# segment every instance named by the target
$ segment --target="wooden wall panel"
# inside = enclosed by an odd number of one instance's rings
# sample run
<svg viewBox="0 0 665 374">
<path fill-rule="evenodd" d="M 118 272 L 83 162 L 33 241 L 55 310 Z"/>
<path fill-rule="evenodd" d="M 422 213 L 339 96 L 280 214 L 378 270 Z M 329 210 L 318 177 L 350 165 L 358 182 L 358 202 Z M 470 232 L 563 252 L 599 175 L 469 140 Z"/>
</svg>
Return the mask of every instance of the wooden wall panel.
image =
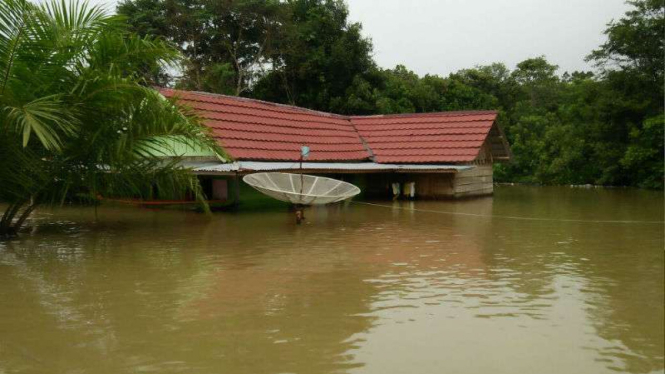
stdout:
<svg viewBox="0 0 665 374">
<path fill-rule="evenodd" d="M 453 186 L 454 174 L 412 174 L 406 179 L 409 179 L 416 183 L 416 198 L 428 198 L 432 199 L 444 197 L 452 197 L 453 193 Z"/>
<path fill-rule="evenodd" d="M 377 198 L 392 198 L 390 184 L 394 182 L 400 183 L 403 189 L 404 183 L 415 182 L 416 194 L 416 199 L 430 199 L 464 197 L 488 195 L 493 193 L 493 171 L 491 163 L 483 165 L 476 165 L 472 169 L 455 173 L 379 173 L 363 174 L 359 177 L 361 181 L 361 187 L 365 196 Z"/>
<path fill-rule="evenodd" d="M 453 197 L 463 197 L 488 195 L 493 193 L 493 169 L 491 164 L 489 165 L 478 165 L 473 169 L 457 173 L 453 183 Z"/>
</svg>

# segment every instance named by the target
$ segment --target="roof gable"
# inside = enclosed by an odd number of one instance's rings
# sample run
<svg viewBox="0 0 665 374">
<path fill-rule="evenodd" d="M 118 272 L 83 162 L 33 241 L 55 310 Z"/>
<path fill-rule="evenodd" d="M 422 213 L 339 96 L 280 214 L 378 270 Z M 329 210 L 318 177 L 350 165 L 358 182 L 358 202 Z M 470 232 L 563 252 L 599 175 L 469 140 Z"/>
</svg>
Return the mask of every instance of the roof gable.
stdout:
<svg viewBox="0 0 665 374">
<path fill-rule="evenodd" d="M 399 115 L 365 116 L 354 116 L 349 119 L 372 151 L 376 162 L 394 163 L 470 162 L 476 158 L 496 118 L 496 111 L 475 111 L 473 112 L 454 112 Z"/>
<path fill-rule="evenodd" d="M 311 152 L 308 161 L 342 161 L 353 162 L 371 160 L 380 163 L 402 163 L 471 162 L 477 157 L 482 146 L 493 128 L 497 113 L 493 111 L 475 111 L 367 116 L 344 116 L 262 101 L 200 92 L 160 89 L 165 97 L 177 98 L 178 102 L 193 109 L 213 131 L 213 135 L 229 155 L 237 160 L 299 161 L 301 145 L 309 145 Z M 508 146 L 504 143 L 496 142 L 492 143 L 500 154 L 502 145 Z M 505 154 L 509 156 L 509 150 L 504 150 Z"/>
</svg>

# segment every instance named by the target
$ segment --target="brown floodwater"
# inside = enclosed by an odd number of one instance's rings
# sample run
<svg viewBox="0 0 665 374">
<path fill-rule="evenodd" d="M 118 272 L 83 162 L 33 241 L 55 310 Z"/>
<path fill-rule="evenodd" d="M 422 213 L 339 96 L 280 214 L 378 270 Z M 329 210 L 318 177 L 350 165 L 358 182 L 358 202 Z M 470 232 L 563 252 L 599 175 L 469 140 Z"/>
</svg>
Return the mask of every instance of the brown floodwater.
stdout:
<svg viewBox="0 0 665 374">
<path fill-rule="evenodd" d="M 615 189 L 498 187 L 494 197 L 452 202 L 381 202 L 382 206 L 348 204 L 307 210 L 307 223 L 297 227 L 291 214 L 282 209 L 257 209 L 208 216 L 194 212 L 105 206 L 99 208 L 97 221 L 93 207 L 72 207 L 37 212 L 34 227 L 17 240 L 0 243 L 0 373 L 371 373 L 662 373 L 664 369 L 664 232 L 662 192 Z"/>
</svg>

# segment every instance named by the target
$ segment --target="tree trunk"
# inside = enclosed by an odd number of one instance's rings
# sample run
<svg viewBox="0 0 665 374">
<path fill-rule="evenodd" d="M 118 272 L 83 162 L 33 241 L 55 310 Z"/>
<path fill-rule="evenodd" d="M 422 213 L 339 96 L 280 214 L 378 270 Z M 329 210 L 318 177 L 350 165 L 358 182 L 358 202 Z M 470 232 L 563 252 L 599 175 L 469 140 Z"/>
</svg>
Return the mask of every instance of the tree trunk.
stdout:
<svg viewBox="0 0 665 374">
<path fill-rule="evenodd" d="M 6 209 L 0 221 L 0 239 L 12 238 L 17 236 L 18 232 L 37 205 L 34 201 L 29 203 L 29 205 L 25 208 L 16 221 L 14 219 L 25 205 L 28 204 L 28 201 L 14 202 Z"/>
<path fill-rule="evenodd" d="M 13 220 L 16 215 L 20 209 L 25 203 L 23 202 L 16 202 L 9 205 L 3 214 L 2 218 L 0 221 L 0 238 L 5 238 L 12 237 L 16 235 L 16 233 L 12 225 Z"/>
<path fill-rule="evenodd" d="M 21 228 L 26 220 L 37 206 L 37 203 L 33 203 L 27 207 L 19 217 L 17 221 L 16 221 L 14 225 L 14 229 L 17 233 Z"/>
</svg>

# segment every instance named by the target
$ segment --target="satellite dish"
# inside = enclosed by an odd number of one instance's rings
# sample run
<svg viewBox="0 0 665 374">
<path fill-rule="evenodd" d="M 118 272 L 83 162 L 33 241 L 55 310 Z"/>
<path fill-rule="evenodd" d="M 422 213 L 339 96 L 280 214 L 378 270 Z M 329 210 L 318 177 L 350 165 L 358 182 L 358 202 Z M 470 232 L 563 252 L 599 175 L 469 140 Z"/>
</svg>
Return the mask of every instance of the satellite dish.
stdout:
<svg viewBox="0 0 665 374">
<path fill-rule="evenodd" d="M 272 197 L 278 200 L 298 205 L 322 205 L 342 201 L 353 197 L 361 192 L 360 188 L 352 184 L 331 178 L 308 175 L 276 172 L 264 172 L 260 173 L 250 174 L 243 177 L 243 181 L 264 194 Z"/>
</svg>

